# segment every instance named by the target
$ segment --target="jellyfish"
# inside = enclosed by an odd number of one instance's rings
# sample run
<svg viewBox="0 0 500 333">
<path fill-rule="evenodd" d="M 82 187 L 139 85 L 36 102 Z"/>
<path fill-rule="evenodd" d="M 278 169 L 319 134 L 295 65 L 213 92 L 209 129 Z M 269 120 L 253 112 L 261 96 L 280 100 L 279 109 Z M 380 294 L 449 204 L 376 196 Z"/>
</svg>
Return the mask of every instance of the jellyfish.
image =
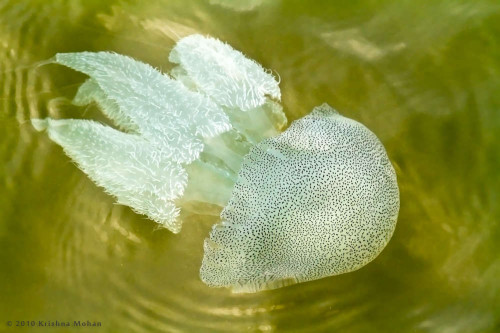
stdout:
<svg viewBox="0 0 500 333">
<path fill-rule="evenodd" d="M 32 119 L 32 125 L 39 131 L 44 130 L 88 176 L 121 204 L 128 206 L 175 233 L 181 232 L 184 211 L 202 214 L 220 213 L 220 222 L 214 225 L 203 245 L 204 253 L 200 271 L 201 280 L 209 286 L 230 288 L 234 292 L 256 292 L 354 271 L 372 261 L 388 243 L 395 229 L 399 207 L 399 192 L 395 173 L 383 145 L 372 132 L 359 122 L 343 116 L 327 104 L 315 107 L 309 115 L 295 121 L 285 130 L 287 119 L 280 103 L 279 83 L 272 73 L 227 44 L 210 37 L 192 35 L 180 39 L 170 53 L 169 60 L 176 66 L 168 73 L 163 73 L 149 65 L 119 54 L 107 52 L 58 53 L 51 61 L 89 75 L 76 94 L 72 102 L 80 107 L 94 102 L 113 123 L 114 127 L 83 119 Z"/>
</svg>

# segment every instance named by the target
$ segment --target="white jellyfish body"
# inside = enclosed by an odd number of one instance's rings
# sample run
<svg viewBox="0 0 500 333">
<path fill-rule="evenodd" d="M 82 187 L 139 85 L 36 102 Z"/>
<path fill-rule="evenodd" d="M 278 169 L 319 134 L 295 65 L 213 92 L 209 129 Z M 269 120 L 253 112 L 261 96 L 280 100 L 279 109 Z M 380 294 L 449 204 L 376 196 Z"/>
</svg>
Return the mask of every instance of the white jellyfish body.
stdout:
<svg viewBox="0 0 500 333">
<path fill-rule="evenodd" d="M 46 131 L 93 181 L 123 204 L 159 223 L 175 233 L 180 231 L 183 220 L 178 217 L 183 209 L 208 214 L 215 206 L 222 210 L 220 223 L 215 225 L 204 245 L 205 252 L 200 273 L 201 279 L 210 286 L 231 288 L 235 292 L 253 292 L 348 272 L 359 268 L 375 258 L 388 242 L 395 228 L 399 206 L 399 194 L 395 174 L 384 148 L 373 133 L 359 123 L 342 116 L 325 104 L 314 109 L 311 114 L 293 123 L 285 132 L 281 132 L 287 121 L 279 103 L 280 93 L 277 80 L 256 63 L 217 39 L 194 35 L 180 39 L 168 57 L 176 66 L 169 75 L 128 57 L 108 52 L 57 54 L 53 61 L 91 76 L 80 88 L 73 101 L 75 105 L 97 104 L 119 129 L 88 120 L 66 119 L 32 119 L 34 128 Z"/>
</svg>

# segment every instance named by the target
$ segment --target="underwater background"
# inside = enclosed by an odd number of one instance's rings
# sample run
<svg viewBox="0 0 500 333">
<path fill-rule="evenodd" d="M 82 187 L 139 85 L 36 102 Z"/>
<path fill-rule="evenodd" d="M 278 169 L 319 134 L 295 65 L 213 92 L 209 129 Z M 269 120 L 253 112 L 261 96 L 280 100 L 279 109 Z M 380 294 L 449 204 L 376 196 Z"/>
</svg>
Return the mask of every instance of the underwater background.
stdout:
<svg viewBox="0 0 500 333">
<path fill-rule="evenodd" d="M 98 332 L 500 332 L 500 32 L 500 3 L 494 0 L 392 1 L 207 0 L 97 1 L 2 0 L 0 8 L 0 332 L 68 332 L 77 328 L 16 327 L 16 321 L 100 321 L 102 327 L 79 330 Z M 327 102 L 348 117 L 362 122 L 381 139 L 397 172 L 401 198 L 399 220 L 392 240 L 376 260 L 356 272 L 254 294 L 231 294 L 229 290 L 209 288 L 198 279 L 204 240 L 217 217 L 192 215 L 177 236 L 119 204 L 89 180 L 48 136 L 36 132 L 28 121 L 35 117 L 106 119 L 94 106 L 82 112 L 69 103 L 85 76 L 61 66 L 41 64 L 58 52 L 110 50 L 133 57 L 165 71 L 173 67 L 166 59 L 176 40 L 195 32 L 219 38 L 280 76 L 283 107 L 290 122 L 309 113 L 314 106 Z"/>
</svg>

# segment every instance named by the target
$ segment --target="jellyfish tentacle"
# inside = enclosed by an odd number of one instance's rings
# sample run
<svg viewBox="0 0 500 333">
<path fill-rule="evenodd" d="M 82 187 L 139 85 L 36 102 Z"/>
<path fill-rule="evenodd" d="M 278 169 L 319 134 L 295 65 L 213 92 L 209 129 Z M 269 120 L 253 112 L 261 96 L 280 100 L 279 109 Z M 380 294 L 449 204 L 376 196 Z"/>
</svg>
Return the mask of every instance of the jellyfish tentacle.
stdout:
<svg viewBox="0 0 500 333">
<path fill-rule="evenodd" d="M 255 144 L 266 138 L 278 135 L 287 121 L 281 107 L 275 100 L 280 100 L 281 93 L 276 79 L 258 63 L 246 57 L 240 52 L 232 48 L 227 44 L 216 39 L 199 35 L 191 35 L 180 40 L 170 53 L 169 60 L 179 65 L 171 71 L 174 76 L 188 87 L 205 95 L 222 107 L 230 119 L 233 128 L 245 136 L 248 141 Z"/>
<path fill-rule="evenodd" d="M 106 93 L 101 89 L 95 79 L 88 79 L 81 85 L 72 101 L 74 105 L 80 106 L 84 106 L 94 102 L 99 106 L 100 110 L 122 130 L 129 133 L 139 133 L 139 128 L 127 113 L 123 112 L 122 110 L 116 102 L 108 97 Z"/>
<path fill-rule="evenodd" d="M 229 199 L 243 158 L 253 145 L 270 136 L 277 135 L 286 122 L 281 106 L 270 98 L 279 98 L 279 89 L 274 78 L 259 65 L 225 44 L 211 38 L 196 36 L 179 40 L 181 46 L 172 50 L 171 59 L 181 59 L 182 63 L 172 71 L 173 78 L 148 65 L 123 55 L 107 52 L 58 53 L 52 61 L 91 76 L 79 89 L 73 101 L 75 105 L 82 106 L 95 102 L 103 112 L 121 131 L 88 121 L 72 120 L 33 119 L 34 128 L 48 130 L 50 138 L 62 146 L 68 154 L 92 180 L 116 197 L 118 202 L 129 206 L 137 212 L 144 214 L 175 232 L 180 230 L 179 212 L 181 208 L 197 212 L 213 212 L 222 209 Z M 210 91 L 204 90 L 198 74 L 192 72 L 200 65 L 205 74 L 214 71 L 220 74 L 210 76 L 215 84 Z M 127 167 L 105 160 L 106 150 Z M 199 42 L 198 48 L 192 50 L 187 46 L 195 40 Z M 162 162 L 162 176 L 152 163 Z M 200 57 L 195 67 L 190 66 L 192 57 Z M 92 151 L 93 140 L 100 143 L 99 149 Z M 167 195 L 166 189 L 177 189 L 176 195 Z M 104 172 L 115 168 L 123 168 L 118 173 Z M 210 51 L 205 56 L 200 50 Z M 110 147 L 105 147 L 108 140 Z"/>
<path fill-rule="evenodd" d="M 108 98 L 118 105 L 121 115 L 125 115 L 138 126 L 140 133 L 151 142 L 155 143 L 173 159 L 181 163 L 188 163 L 196 159 L 204 148 L 200 137 L 212 137 L 229 130 L 231 126 L 227 117 L 223 110 L 207 97 L 189 90 L 182 84 L 148 65 L 125 56 L 108 52 L 58 53 L 55 58 L 56 62 L 89 75 L 98 85 Z"/>
<path fill-rule="evenodd" d="M 179 72 L 187 75 L 200 91 L 209 96 L 219 105 L 243 111 L 251 110 L 266 103 L 266 95 L 279 100 L 281 95 L 277 80 L 258 63 L 248 58 L 227 44 L 216 39 L 194 34 L 179 40 L 171 52 L 169 58 L 172 63 L 177 63 L 184 70 Z"/>
<path fill-rule="evenodd" d="M 46 130 L 52 140 L 62 146 L 66 154 L 98 185 L 102 187 L 110 194 L 116 197 L 118 202 L 132 207 L 138 213 L 146 215 L 176 233 L 180 230 L 180 224 L 177 218 L 179 214 L 179 209 L 175 207 L 174 200 L 183 195 L 188 179 L 188 175 L 182 167 L 163 154 L 157 152 L 156 148 L 138 135 L 124 133 L 94 121 L 71 119 L 55 120 L 49 118 L 33 120 L 34 126 L 39 130 Z"/>
</svg>

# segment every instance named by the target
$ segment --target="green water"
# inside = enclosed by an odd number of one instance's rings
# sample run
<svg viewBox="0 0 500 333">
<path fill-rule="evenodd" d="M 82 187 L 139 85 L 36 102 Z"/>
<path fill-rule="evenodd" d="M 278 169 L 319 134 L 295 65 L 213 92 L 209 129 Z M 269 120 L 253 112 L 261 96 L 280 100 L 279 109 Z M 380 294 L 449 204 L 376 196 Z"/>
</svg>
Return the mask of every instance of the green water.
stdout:
<svg viewBox="0 0 500 333">
<path fill-rule="evenodd" d="M 372 1 L 225 0 L 199 1 L 26 1 L 0 0 L 0 289 L 0 332 L 15 332 L 309 332 L 500 332 L 500 141 L 500 3 L 496 1 Z M 31 117 L 80 117 L 104 119 L 93 107 L 78 115 L 68 102 L 85 76 L 57 65 L 37 66 L 57 52 L 110 50 L 126 54 L 165 70 L 171 67 L 166 57 L 179 36 L 195 33 L 214 35 L 280 75 L 284 109 L 290 121 L 305 115 L 316 105 L 327 102 L 345 115 L 362 122 L 381 138 L 397 171 L 401 193 L 401 208 L 397 229 L 389 245 L 375 261 L 356 272 L 257 294 L 235 295 L 226 290 L 206 288 L 197 274 L 203 257 L 202 241 L 217 219 L 207 216 L 192 216 L 178 236 L 160 229 L 152 222 L 117 204 L 92 182 L 43 134 L 35 132 L 28 122 Z M 100 322 L 101 328 L 15 327 L 19 321 Z"/>
</svg>

